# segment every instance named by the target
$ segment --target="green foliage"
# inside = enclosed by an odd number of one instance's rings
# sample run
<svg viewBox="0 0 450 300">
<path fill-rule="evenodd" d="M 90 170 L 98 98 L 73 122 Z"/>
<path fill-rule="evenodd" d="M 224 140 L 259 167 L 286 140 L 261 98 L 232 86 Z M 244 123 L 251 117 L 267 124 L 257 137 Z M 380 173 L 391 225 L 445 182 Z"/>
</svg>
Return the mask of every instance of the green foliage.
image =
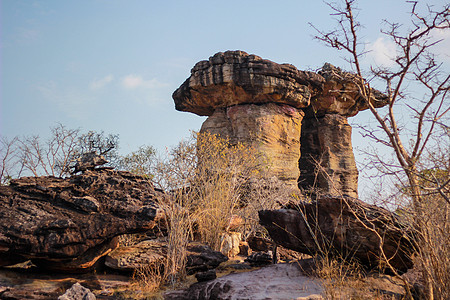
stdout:
<svg viewBox="0 0 450 300">
<path fill-rule="evenodd" d="M 135 174 L 148 177 L 150 179 L 154 178 L 153 172 L 154 172 L 156 156 L 156 150 L 152 146 L 147 145 L 139 147 L 139 149 L 121 157 L 119 161 L 118 166 L 120 169 L 129 171 Z"/>
</svg>

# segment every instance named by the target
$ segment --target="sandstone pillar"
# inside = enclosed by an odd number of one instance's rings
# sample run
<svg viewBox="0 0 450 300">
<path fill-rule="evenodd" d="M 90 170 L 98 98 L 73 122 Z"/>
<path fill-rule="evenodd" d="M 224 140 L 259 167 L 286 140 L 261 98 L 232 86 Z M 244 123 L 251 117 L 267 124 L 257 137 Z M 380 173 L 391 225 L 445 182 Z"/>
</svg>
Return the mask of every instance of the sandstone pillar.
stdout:
<svg viewBox="0 0 450 300">
<path fill-rule="evenodd" d="M 352 148 L 351 137 L 352 127 L 347 123 L 347 118 L 338 114 L 326 114 L 323 116 L 315 116 L 303 118 L 301 141 L 301 149 L 302 155 L 299 161 L 299 166 L 301 174 L 299 180 L 299 186 L 305 190 L 313 191 L 313 195 L 319 193 L 334 195 L 345 195 L 357 198 L 358 194 L 358 172 L 356 165 Z"/>
<path fill-rule="evenodd" d="M 300 158 L 300 146 L 301 124 L 304 112 L 288 105 L 270 103 L 261 105 L 249 104 L 238 105 L 226 108 L 218 108 L 202 125 L 201 132 L 207 131 L 211 133 L 227 136 L 234 142 L 242 142 L 253 146 L 259 153 L 263 154 L 266 167 L 263 172 L 263 176 L 268 177 L 275 177 L 279 179 L 290 187 L 297 188 L 297 183 L 300 173 L 298 166 L 298 161 Z"/>
</svg>

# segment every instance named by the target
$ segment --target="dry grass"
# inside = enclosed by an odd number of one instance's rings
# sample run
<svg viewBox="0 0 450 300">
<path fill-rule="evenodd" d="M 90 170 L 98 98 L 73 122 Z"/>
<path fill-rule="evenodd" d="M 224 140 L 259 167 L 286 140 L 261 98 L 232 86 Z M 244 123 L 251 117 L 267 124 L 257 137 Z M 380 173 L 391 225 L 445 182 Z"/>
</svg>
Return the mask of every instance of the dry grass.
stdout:
<svg viewBox="0 0 450 300">
<path fill-rule="evenodd" d="M 163 281 L 163 272 L 162 267 L 160 263 L 155 262 L 144 265 L 142 265 L 135 270 L 132 279 L 133 283 L 142 291 L 145 293 L 153 292 L 159 289 Z"/>
<path fill-rule="evenodd" d="M 260 160 L 254 149 L 241 143 L 232 144 L 229 139 L 220 137 L 213 134 L 203 133 L 201 134 L 194 134 L 192 140 L 184 141 L 168 152 L 166 157 L 155 164 L 154 179 L 157 185 L 167 191 L 173 191 L 159 204 L 165 212 L 168 232 L 168 251 L 164 279 L 167 283 L 174 284 L 178 281 L 185 279 L 186 248 L 188 241 L 196 237 L 215 250 L 220 250 L 221 236 L 226 230 L 233 215 L 238 214 L 244 204 L 242 199 L 251 178 L 258 177 Z"/>
<path fill-rule="evenodd" d="M 320 278 L 325 289 L 323 295 L 325 299 L 351 299 L 355 300 L 372 299 L 377 299 L 381 300 L 388 299 L 407 299 L 407 295 L 403 281 L 397 278 L 377 273 L 366 273 L 357 262 L 348 261 L 324 257 L 316 258 L 316 263 L 314 271 L 314 275 Z"/>
<path fill-rule="evenodd" d="M 321 279 L 325 290 L 323 295 L 328 299 L 342 299 L 345 295 L 350 296 L 351 299 L 358 299 L 358 294 L 364 290 L 360 280 L 362 275 L 360 266 L 356 263 L 351 263 L 344 261 L 339 261 L 336 259 L 331 258 L 327 256 L 316 258 L 316 264 L 315 275 Z"/>
</svg>

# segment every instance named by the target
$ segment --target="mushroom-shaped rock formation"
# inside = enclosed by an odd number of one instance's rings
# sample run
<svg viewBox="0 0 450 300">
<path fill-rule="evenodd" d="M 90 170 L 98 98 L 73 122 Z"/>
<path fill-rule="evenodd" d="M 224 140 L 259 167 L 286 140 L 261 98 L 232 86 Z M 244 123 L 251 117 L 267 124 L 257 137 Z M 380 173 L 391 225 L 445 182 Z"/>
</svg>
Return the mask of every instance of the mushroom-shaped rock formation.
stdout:
<svg viewBox="0 0 450 300">
<path fill-rule="evenodd" d="M 280 64 L 240 51 L 218 52 L 208 60 L 197 63 L 191 71 L 191 75 L 173 94 L 176 109 L 208 116 L 201 130 L 229 137 L 233 141 L 247 142 L 255 147 L 266 156 L 269 166 L 265 177 L 276 177 L 290 186 L 299 186 L 306 189 L 315 188 L 324 193 L 357 197 L 357 171 L 351 144 L 351 128 L 347 121 L 347 117 L 356 115 L 360 111 L 368 108 L 366 99 L 357 88 L 358 78 L 355 74 L 345 72 L 327 63 L 319 72 L 301 71 L 289 64 Z M 387 97 L 380 92 L 372 90 L 370 94 L 372 103 L 377 107 L 385 105 Z M 321 172 L 319 181 L 312 179 L 317 177 L 317 172 Z M 331 184 L 335 179 L 339 179 L 339 184 Z"/>
<path fill-rule="evenodd" d="M 101 256 L 105 255 L 117 246 L 116 236 L 128 233 L 142 232 L 153 228 L 162 216 L 156 200 L 165 197 L 163 193 L 157 190 L 144 178 L 130 173 L 105 169 L 95 169 L 67 178 L 43 177 L 28 177 L 12 180 L 10 186 L 0 186 L 0 266 L 12 264 L 30 259 L 40 267 L 66 272 L 82 272 L 90 269 Z"/>
</svg>

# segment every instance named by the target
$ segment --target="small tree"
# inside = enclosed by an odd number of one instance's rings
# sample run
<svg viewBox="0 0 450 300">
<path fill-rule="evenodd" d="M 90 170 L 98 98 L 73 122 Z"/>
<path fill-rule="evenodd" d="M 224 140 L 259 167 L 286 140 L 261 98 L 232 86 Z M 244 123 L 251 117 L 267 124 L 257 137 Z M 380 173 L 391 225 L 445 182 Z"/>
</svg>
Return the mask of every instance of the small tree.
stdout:
<svg viewBox="0 0 450 300">
<path fill-rule="evenodd" d="M 79 135 L 74 156 L 70 161 L 74 161 L 83 154 L 86 153 L 95 152 L 100 155 L 103 155 L 108 162 L 110 166 L 117 167 L 120 163 L 120 157 L 118 153 L 119 143 L 119 136 L 116 134 L 105 134 L 103 131 L 99 132 L 93 131 L 89 131 L 89 132 Z"/>
<path fill-rule="evenodd" d="M 397 174 L 401 180 L 402 185 L 412 203 L 411 212 L 414 217 L 414 227 L 418 236 L 417 243 L 423 272 L 427 285 L 429 299 L 433 299 L 434 294 L 444 298 L 450 297 L 450 289 L 444 287 L 438 275 L 433 273 L 437 269 L 433 266 L 434 260 L 430 256 L 427 238 L 427 217 L 432 217 L 427 214 L 426 202 L 430 200 L 427 195 L 432 190 L 444 200 L 448 210 L 448 178 L 441 180 L 435 176 L 423 177 L 423 172 L 420 168 L 427 153 L 431 153 L 432 141 L 450 108 L 449 94 L 450 88 L 450 75 L 432 52 L 434 46 L 441 41 L 432 38 L 436 32 L 450 29 L 450 5 L 448 4 L 437 10 L 428 5 L 425 14 L 419 13 L 418 1 L 408 1 L 411 5 L 411 27 L 404 29 L 401 24 L 385 21 L 387 29 L 381 31 L 396 45 L 397 51 L 391 68 L 372 66 L 368 72 L 363 72 L 361 59 L 367 52 L 359 36 L 361 26 L 355 15 L 356 0 L 344 0 L 342 4 L 328 3 L 337 22 L 337 29 L 330 31 L 317 30 L 316 38 L 333 48 L 344 52 L 356 75 L 353 80 L 357 86 L 360 94 L 368 104 L 370 111 L 377 121 L 380 131 L 367 131 L 366 134 L 378 142 L 391 148 L 396 158 L 396 164 L 382 160 L 383 165 L 392 174 Z M 381 82 L 385 84 L 388 101 L 386 109 L 377 110 L 371 98 L 371 82 Z M 407 126 L 402 126 L 398 121 L 407 111 L 413 118 Z M 422 181 L 427 180 L 427 194 L 421 186 Z M 421 92 L 422 98 L 411 96 Z M 372 77 L 369 81 L 364 80 L 364 75 Z M 448 218 L 445 223 L 440 226 L 448 226 Z"/>
</svg>

